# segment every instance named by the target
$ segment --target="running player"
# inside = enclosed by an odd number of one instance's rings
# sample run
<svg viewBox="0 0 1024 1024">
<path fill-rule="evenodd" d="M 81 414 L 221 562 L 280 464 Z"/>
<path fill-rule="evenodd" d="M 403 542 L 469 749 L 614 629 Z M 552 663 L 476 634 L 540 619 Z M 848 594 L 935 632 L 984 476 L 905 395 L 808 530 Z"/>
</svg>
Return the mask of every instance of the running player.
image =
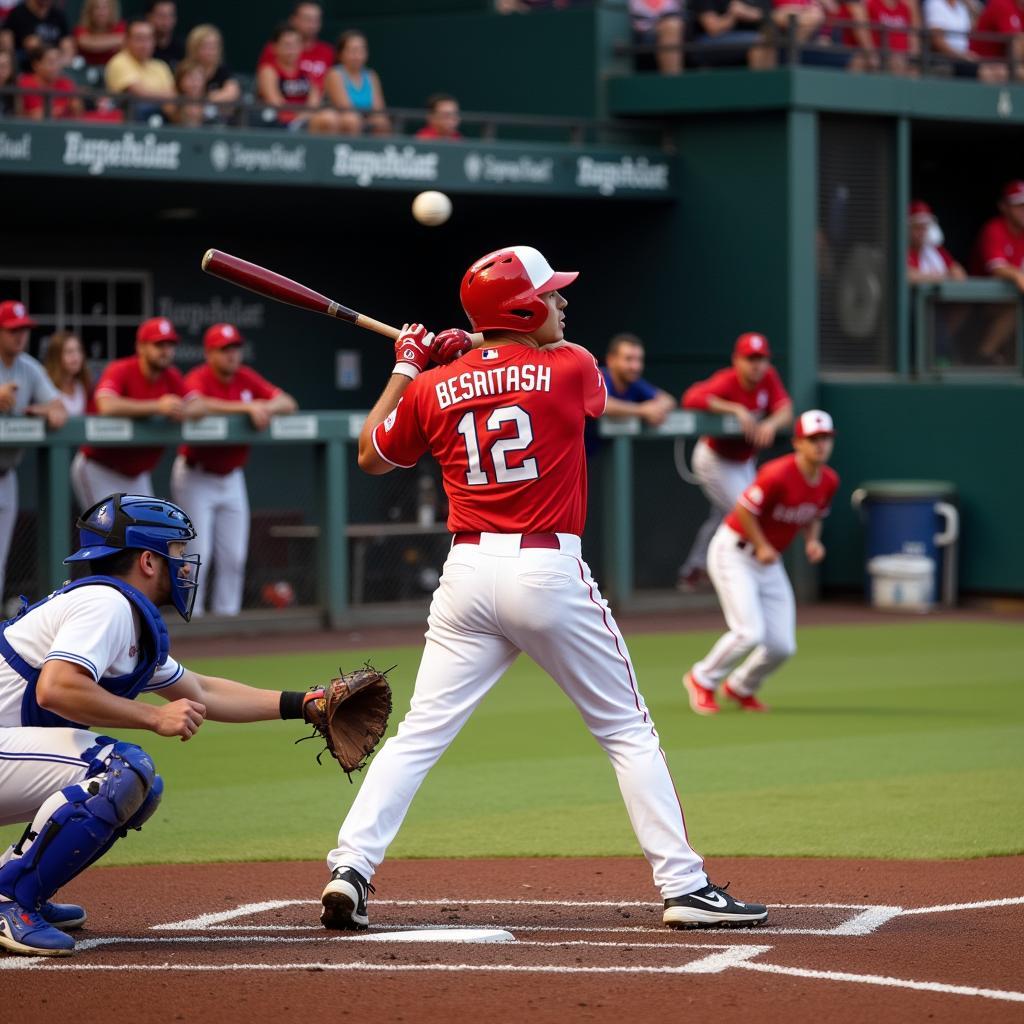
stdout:
<svg viewBox="0 0 1024 1024">
<path fill-rule="evenodd" d="M 87 915 L 79 905 L 52 903 L 55 892 L 107 852 L 130 829 L 140 829 L 158 807 L 164 784 L 147 752 L 135 744 L 97 733 L 94 728 L 143 729 L 188 741 L 205 721 L 245 722 L 302 717 L 302 704 L 318 691 L 280 693 L 190 671 L 170 657 L 168 634 L 157 606 L 172 604 L 186 621 L 190 618 L 199 568 L 198 556 L 184 554 L 196 534 L 185 512 L 169 502 L 144 496 L 118 494 L 105 498 L 79 518 L 80 549 L 65 560 L 87 573 L 0 626 L 0 824 L 29 822 L 21 839 L 0 856 L 0 949 L 36 956 L 70 956 L 76 943 L 65 931 L 81 926 Z M 154 692 L 168 703 L 158 706 L 133 700 L 143 692 Z"/>
<path fill-rule="evenodd" d="M 665 902 L 663 921 L 673 927 L 758 924 L 768 918 L 765 906 L 740 902 L 708 882 L 701 859 L 691 848 L 672 778 L 622 637 L 580 553 L 586 506 L 585 420 L 604 412 L 607 387 L 592 355 L 563 339 L 565 300 L 560 293 L 578 274 L 554 272 L 537 249 L 520 245 L 490 253 L 472 265 L 462 281 L 461 302 L 474 329 L 484 333 L 484 343 L 453 364 L 426 371 L 433 345 L 466 339 L 463 331 L 445 332 L 435 340 L 418 324 L 406 329 L 396 343 L 397 364 L 385 390 L 365 422 L 359 442 L 359 467 L 374 475 L 411 467 L 428 451 L 439 461 L 450 508 L 451 549 L 430 609 L 426 642 L 409 713 L 375 758 L 327 859 L 332 878 L 322 893 L 322 921 L 327 928 L 359 929 L 368 927 L 367 889 L 423 780 L 482 699 L 522 650 L 546 670 L 574 704 L 613 764 L 632 825 Z"/>
<path fill-rule="evenodd" d="M 756 694 L 767 676 L 795 653 L 795 603 L 792 589 L 780 556 L 800 531 L 804 532 L 806 557 L 811 564 L 821 563 L 826 551 L 820 539 L 823 518 L 827 515 L 840 478 L 827 464 L 833 448 L 834 429 L 831 417 L 819 409 L 802 413 L 794 430 L 794 453 L 765 463 L 716 532 L 709 547 L 708 569 L 729 628 L 703 660 L 696 663 L 684 678 L 692 709 L 699 714 L 718 713 L 714 692 L 721 682 L 726 696 L 746 711 L 768 711 Z"/>
<path fill-rule="evenodd" d="M 222 615 L 237 615 L 241 609 L 250 527 L 250 511 L 243 468 L 251 451 L 249 445 L 200 446 L 182 445 L 171 471 L 172 499 L 186 510 L 197 530 L 197 551 L 204 565 L 211 561 L 216 569 L 209 611 Z M 204 336 L 206 362 L 190 371 L 184 379 L 184 393 L 201 395 L 208 413 L 247 414 L 255 430 L 264 430 L 274 415 L 295 412 L 296 400 L 243 363 L 243 337 L 234 325 L 222 322 L 209 327 Z M 193 616 L 198 617 L 206 611 L 205 575 L 199 585 Z"/>
<path fill-rule="evenodd" d="M 702 582 L 707 570 L 708 545 L 719 524 L 755 475 L 755 451 L 772 445 L 777 431 L 792 423 L 792 402 L 770 360 L 770 347 L 764 335 L 754 332 L 740 334 L 734 346 L 732 365 L 693 385 L 683 394 L 683 408 L 732 415 L 739 419 L 743 438 L 701 437 L 693 451 L 692 470 L 710 504 L 709 515 L 699 529 L 690 551 L 679 571 L 678 582 L 680 589 L 693 590 Z"/>
</svg>

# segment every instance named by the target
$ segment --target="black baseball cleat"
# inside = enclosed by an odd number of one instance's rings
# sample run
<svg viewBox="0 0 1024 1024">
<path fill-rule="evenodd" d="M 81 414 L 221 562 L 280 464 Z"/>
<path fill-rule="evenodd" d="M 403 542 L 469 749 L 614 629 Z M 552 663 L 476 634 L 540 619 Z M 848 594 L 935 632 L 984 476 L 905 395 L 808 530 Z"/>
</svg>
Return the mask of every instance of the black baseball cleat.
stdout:
<svg viewBox="0 0 1024 1024">
<path fill-rule="evenodd" d="M 755 927 L 768 919 L 768 909 L 764 905 L 739 901 L 727 893 L 728 883 L 724 887 L 711 884 L 694 892 L 665 900 L 663 923 L 675 929 L 726 927 Z"/>
<path fill-rule="evenodd" d="M 369 926 L 367 903 L 368 892 L 375 892 L 373 886 L 352 868 L 338 867 L 333 873 L 331 879 L 323 891 L 321 920 L 325 928 L 343 930 L 366 930 Z"/>
</svg>

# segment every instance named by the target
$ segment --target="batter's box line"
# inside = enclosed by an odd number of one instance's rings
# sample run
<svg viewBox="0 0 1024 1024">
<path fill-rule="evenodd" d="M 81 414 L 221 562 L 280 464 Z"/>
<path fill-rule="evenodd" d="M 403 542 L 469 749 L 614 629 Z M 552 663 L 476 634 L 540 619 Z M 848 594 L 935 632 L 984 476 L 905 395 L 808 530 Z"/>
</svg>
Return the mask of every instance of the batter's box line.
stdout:
<svg viewBox="0 0 1024 1024">
<path fill-rule="evenodd" d="M 154 925 L 152 931 L 229 931 L 234 932 L 257 931 L 302 931 L 316 926 L 267 924 L 243 925 L 230 923 L 241 918 L 297 906 L 320 906 L 319 901 L 303 900 L 271 900 L 240 905 L 234 909 L 205 914 L 185 920 Z M 759 928 L 758 934 L 777 934 L 832 936 L 859 936 L 870 935 L 889 920 L 904 912 L 902 908 L 889 906 L 831 903 L 810 903 L 806 904 L 776 904 L 773 909 L 832 910 L 847 910 L 857 912 L 847 920 L 828 928 L 775 927 Z M 424 907 L 464 908 L 469 907 L 577 909 L 586 908 L 608 908 L 661 909 L 662 904 L 649 901 L 611 901 L 492 899 L 445 899 L 374 900 L 374 905 L 403 908 Z M 556 926 L 520 925 L 518 930 L 589 931 L 605 932 L 626 930 L 635 926 L 595 928 L 567 928 Z"/>
</svg>

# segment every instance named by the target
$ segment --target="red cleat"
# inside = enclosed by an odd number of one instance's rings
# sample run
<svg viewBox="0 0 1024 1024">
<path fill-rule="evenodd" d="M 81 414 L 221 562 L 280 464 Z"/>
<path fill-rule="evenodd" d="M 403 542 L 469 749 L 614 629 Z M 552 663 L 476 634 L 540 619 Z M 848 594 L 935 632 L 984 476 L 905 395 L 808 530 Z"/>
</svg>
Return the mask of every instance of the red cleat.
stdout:
<svg viewBox="0 0 1024 1024">
<path fill-rule="evenodd" d="M 699 684 L 693 677 L 692 672 L 688 672 L 683 678 L 683 683 L 687 690 L 691 708 L 695 713 L 703 715 L 710 715 L 719 713 L 719 708 L 715 700 L 714 691 L 707 689 Z"/>
<path fill-rule="evenodd" d="M 762 702 L 754 695 L 747 695 L 739 694 L 730 687 L 727 680 L 723 685 L 724 692 L 727 697 L 738 704 L 742 710 L 757 712 L 767 712 L 770 710 L 769 706 Z"/>
</svg>

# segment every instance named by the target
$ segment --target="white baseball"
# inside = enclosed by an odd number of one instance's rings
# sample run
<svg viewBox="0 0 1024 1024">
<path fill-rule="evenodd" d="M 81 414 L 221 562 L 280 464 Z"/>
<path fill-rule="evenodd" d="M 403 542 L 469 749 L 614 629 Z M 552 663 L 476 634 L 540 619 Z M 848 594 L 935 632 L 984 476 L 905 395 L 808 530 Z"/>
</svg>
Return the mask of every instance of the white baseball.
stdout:
<svg viewBox="0 0 1024 1024">
<path fill-rule="evenodd" d="M 427 226 L 437 226 L 447 221 L 452 213 L 452 203 L 448 196 L 441 192 L 432 190 L 422 192 L 415 197 L 412 204 L 412 214 L 418 222 Z"/>
</svg>

